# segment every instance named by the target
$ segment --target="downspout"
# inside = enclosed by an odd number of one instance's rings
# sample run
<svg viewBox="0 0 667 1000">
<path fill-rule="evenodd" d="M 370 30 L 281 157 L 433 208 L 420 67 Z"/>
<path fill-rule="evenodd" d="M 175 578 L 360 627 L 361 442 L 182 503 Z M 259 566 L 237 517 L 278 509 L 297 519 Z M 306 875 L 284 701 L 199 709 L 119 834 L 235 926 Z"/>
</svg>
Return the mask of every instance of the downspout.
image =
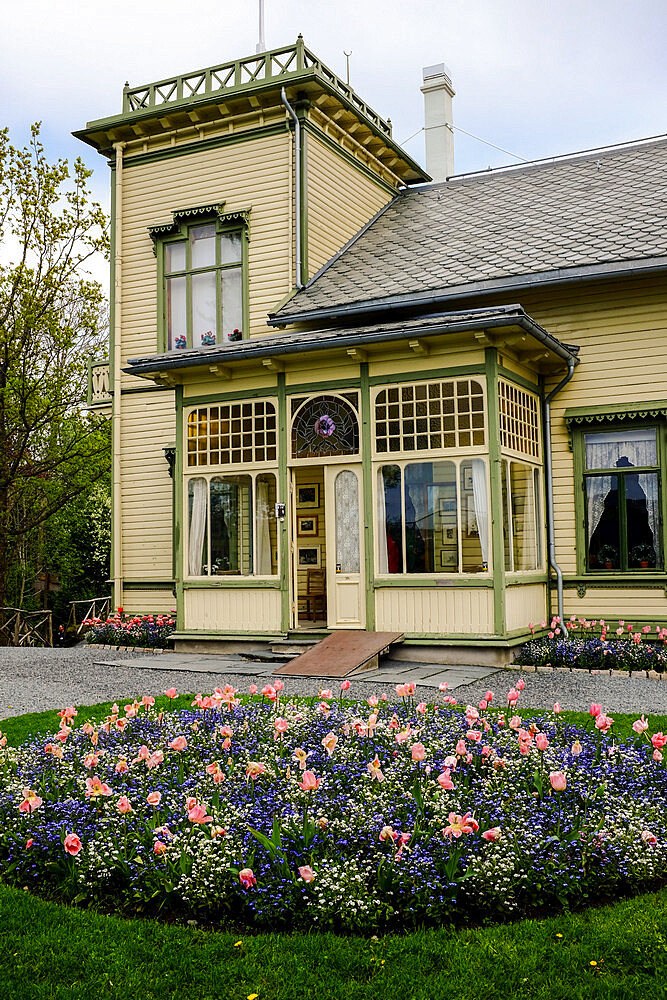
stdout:
<svg viewBox="0 0 667 1000">
<path fill-rule="evenodd" d="M 552 452 L 551 443 L 551 402 L 555 397 L 573 377 L 575 366 L 575 359 L 571 357 L 568 360 L 568 371 L 564 378 L 558 384 L 544 399 L 543 415 L 545 447 L 545 464 L 549 563 L 556 575 L 557 585 L 558 614 L 562 627 L 564 623 L 563 572 L 556 561 L 554 516 Z"/>
<path fill-rule="evenodd" d="M 115 155 L 115 206 L 114 229 L 114 345 L 113 356 L 112 445 L 113 478 L 112 507 L 113 569 L 113 593 L 116 607 L 122 604 L 122 584 L 123 580 L 120 458 L 121 440 L 121 402 L 122 352 L 121 341 L 122 319 L 122 248 L 123 188 L 123 151 L 126 143 L 114 143 Z"/>
<path fill-rule="evenodd" d="M 281 100 L 294 122 L 294 140 L 295 144 L 294 167 L 295 178 L 294 182 L 295 194 L 295 255 L 296 289 L 301 290 L 304 286 L 301 276 L 302 270 L 301 225 L 302 208 L 301 203 L 301 123 L 294 109 L 287 100 L 284 86 L 281 90 Z"/>
</svg>

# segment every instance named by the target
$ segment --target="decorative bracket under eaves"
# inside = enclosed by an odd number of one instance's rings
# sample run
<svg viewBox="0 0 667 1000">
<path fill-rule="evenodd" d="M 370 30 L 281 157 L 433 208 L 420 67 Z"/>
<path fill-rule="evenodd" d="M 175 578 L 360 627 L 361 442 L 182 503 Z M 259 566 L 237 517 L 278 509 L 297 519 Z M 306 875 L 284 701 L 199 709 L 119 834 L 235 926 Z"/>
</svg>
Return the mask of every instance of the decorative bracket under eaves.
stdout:
<svg viewBox="0 0 667 1000">
<path fill-rule="evenodd" d="M 153 251 L 156 255 L 157 240 L 166 236 L 176 235 L 184 226 L 198 219 L 213 219 L 220 225 L 242 224 L 245 228 L 246 237 L 247 239 L 250 220 L 250 209 L 240 209 L 225 211 L 225 201 L 186 209 L 172 211 L 172 222 L 148 227 L 148 231 L 153 243 Z"/>
</svg>

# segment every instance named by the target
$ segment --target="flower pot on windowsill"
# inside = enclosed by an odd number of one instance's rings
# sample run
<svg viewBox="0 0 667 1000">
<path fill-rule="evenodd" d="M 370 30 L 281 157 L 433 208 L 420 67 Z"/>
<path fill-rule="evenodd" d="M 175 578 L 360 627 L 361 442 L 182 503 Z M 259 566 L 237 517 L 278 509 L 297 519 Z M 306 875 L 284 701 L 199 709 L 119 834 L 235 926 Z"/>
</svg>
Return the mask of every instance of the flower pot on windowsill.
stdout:
<svg viewBox="0 0 667 1000">
<path fill-rule="evenodd" d="M 242 332 L 237 329 L 233 330 L 228 336 L 229 342 L 237 342 L 242 340 L 243 336 Z"/>
<path fill-rule="evenodd" d="M 610 570 L 611 569 L 613 568 L 613 564 L 612 561 L 606 561 L 604 565 L 605 565 L 605 568 Z"/>
<path fill-rule="evenodd" d="M 642 560 L 644 561 L 640 561 L 639 566 L 640 564 L 640 568 L 644 569 L 649 568 L 649 564 L 648 560 Z"/>
</svg>

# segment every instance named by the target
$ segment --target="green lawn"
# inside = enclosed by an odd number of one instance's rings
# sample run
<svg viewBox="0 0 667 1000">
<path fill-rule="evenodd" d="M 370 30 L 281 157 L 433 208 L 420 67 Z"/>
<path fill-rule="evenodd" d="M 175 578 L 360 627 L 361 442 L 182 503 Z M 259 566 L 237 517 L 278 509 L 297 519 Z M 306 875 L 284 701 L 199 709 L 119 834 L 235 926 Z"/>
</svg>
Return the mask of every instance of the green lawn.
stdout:
<svg viewBox="0 0 667 1000">
<path fill-rule="evenodd" d="M 473 930 L 438 929 L 373 939 L 322 934 L 232 934 L 112 917 L 60 906 L 10 887 L 0 886 L 0 1000 L 75 1000 L 119 996 L 135 1000 L 244 1000 L 256 993 L 259 1000 L 295 1000 L 299 998 L 363 1000 L 464 998 L 468 1000 L 510 1000 L 515 997 L 549 1000 L 592 998 L 608 1000 L 657 1000 L 667 997 L 667 889 L 580 913 Z M 0 722 L 11 743 L 58 728 L 54 711 L 23 716 Z M 111 704 L 80 708 L 76 723 L 106 714 Z M 614 715 L 619 735 L 628 734 L 636 715 Z M 651 731 L 667 728 L 667 717 L 653 717 Z M 589 720 L 586 714 L 562 713 L 567 722 Z M 192 697 L 182 696 L 168 707 L 188 706 Z"/>
</svg>

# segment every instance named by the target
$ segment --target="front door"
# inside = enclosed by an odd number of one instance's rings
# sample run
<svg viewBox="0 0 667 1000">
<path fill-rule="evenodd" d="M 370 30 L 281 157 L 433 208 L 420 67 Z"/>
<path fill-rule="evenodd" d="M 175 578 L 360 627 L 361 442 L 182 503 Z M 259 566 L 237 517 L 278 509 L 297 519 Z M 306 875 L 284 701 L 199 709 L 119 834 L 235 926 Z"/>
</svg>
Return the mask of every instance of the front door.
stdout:
<svg viewBox="0 0 667 1000">
<path fill-rule="evenodd" d="M 327 593 L 328 628 L 365 628 L 365 588 L 362 503 L 362 464 L 346 466 L 334 465 L 325 465 Z"/>
</svg>

